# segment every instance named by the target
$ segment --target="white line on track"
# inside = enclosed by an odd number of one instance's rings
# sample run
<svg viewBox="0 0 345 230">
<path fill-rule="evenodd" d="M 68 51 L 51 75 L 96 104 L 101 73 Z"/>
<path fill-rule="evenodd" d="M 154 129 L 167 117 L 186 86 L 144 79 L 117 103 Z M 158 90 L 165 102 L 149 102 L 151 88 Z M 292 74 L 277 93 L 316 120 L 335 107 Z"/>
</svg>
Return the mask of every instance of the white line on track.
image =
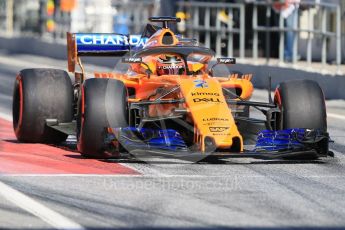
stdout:
<svg viewBox="0 0 345 230">
<path fill-rule="evenodd" d="M 159 178 L 203 178 L 229 178 L 229 174 L 219 175 L 190 175 L 176 174 L 166 175 L 168 174 L 162 175 L 111 175 L 91 174 L 1 174 L 0 177 L 98 177 L 105 178 L 103 177 L 112 178 L 124 178 L 128 177 L 135 178 L 133 177 L 144 178 L 154 178 L 152 179 Z M 298 177 L 307 178 L 345 178 L 345 175 L 307 175 L 303 176 L 304 175 Z M 267 176 L 261 175 L 237 175 L 236 178 L 267 178 Z M 281 178 L 282 176 L 280 175 L 278 176 L 270 176 L 273 177 L 277 177 Z M 285 176 L 288 177 L 292 177 L 289 175 Z"/>
<path fill-rule="evenodd" d="M 1 118 L 7 121 L 12 122 L 12 116 L 7 114 L 7 113 L 0 112 L 0 118 Z M 141 170 L 137 168 L 125 163 L 118 163 L 121 165 L 125 167 L 127 167 L 142 174 L 144 174 L 144 173 L 140 171 Z M 71 175 L 75 175 L 73 174 L 60 174 L 58 175 L 66 176 Z M 91 176 L 95 176 L 97 175 L 90 174 L 86 174 Z M 122 176 L 127 176 L 125 175 L 119 175 Z M 79 175 L 81 174 L 76 174 Z M 57 174 L 56 176 L 58 176 Z M 132 174 L 131 176 L 133 176 Z"/>
<path fill-rule="evenodd" d="M 12 122 L 12 116 L 6 113 L 4 113 L 0 112 L 0 118 L 1 118 L 7 121 Z"/>
<path fill-rule="evenodd" d="M 327 116 L 333 118 L 344 120 L 345 120 L 345 116 L 343 115 L 336 114 L 332 113 L 327 113 Z"/>
<path fill-rule="evenodd" d="M 138 174 L 139 175 L 135 175 L 129 174 L 130 175 L 124 174 L 73 174 L 51 174 L 47 173 L 43 174 L 26 174 L 18 173 L 20 174 L 14 173 L 2 173 L 1 175 L 0 173 L 0 178 L 3 177 L 120 177 L 118 178 L 125 177 L 123 178 L 130 177 L 144 177 L 144 175 Z"/>
<path fill-rule="evenodd" d="M 31 198 L 20 192 L 7 185 L 0 181 L 0 195 L 2 196 L 7 200 L 30 213 L 39 218 L 50 225 L 56 229 L 86 229 L 74 221 L 73 221 L 50 209 L 39 203 Z"/>
<path fill-rule="evenodd" d="M 75 222 L 48 208 L 22 193 L 5 184 L 2 182 L 0 182 L 0 194 L 6 199 L 14 204 L 46 222 L 54 228 L 59 229 L 84 229 L 82 226 Z M 0 117 L 8 121 L 12 121 L 12 117 L 7 114 L 0 113 Z"/>
</svg>

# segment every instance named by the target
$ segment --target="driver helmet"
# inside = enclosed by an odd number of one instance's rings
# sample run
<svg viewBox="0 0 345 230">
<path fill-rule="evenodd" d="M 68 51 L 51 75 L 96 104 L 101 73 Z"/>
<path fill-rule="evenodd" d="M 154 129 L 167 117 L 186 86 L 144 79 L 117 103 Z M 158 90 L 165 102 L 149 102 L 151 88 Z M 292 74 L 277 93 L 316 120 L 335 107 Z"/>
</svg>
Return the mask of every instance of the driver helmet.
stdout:
<svg viewBox="0 0 345 230">
<path fill-rule="evenodd" d="M 163 75 L 177 75 L 186 74 L 186 67 L 184 61 L 180 56 L 176 55 L 164 54 L 165 55 L 160 55 L 157 60 L 157 66 L 156 64 L 157 74 L 158 76 Z"/>
</svg>

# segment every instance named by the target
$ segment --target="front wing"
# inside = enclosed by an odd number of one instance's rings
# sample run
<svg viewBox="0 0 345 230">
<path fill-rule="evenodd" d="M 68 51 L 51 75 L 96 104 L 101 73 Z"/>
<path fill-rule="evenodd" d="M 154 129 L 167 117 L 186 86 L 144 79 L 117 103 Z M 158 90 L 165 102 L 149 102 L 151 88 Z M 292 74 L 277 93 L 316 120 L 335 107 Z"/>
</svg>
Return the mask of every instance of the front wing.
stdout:
<svg viewBox="0 0 345 230">
<path fill-rule="evenodd" d="M 105 141 L 107 151 L 120 151 L 120 146 L 126 151 L 133 155 L 143 157 L 157 156 L 178 158 L 183 159 L 199 159 L 208 157 L 227 158 L 252 158 L 269 160 L 272 159 L 281 159 L 298 158 L 313 159 L 321 157 L 333 156 L 333 154 L 328 148 L 330 140 L 328 133 L 320 130 L 300 129 L 291 129 L 275 131 L 265 130 L 260 132 L 257 137 L 257 141 L 255 147 L 251 149 L 247 149 L 242 152 L 232 152 L 225 150 L 214 149 L 214 151 L 206 152 L 201 152 L 187 146 L 180 134 L 176 131 L 172 129 L 152 129 L 127 127 L 125 128 L 114 128 L 108 129 Z"/>
</svg>

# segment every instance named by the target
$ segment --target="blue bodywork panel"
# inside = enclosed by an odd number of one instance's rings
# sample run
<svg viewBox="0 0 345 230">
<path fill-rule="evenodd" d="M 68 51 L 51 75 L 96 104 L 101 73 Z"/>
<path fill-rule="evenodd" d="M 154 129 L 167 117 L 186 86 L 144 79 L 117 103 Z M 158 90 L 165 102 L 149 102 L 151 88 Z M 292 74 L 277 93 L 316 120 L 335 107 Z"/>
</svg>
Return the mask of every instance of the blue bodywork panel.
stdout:
<svg viewBox="0 0 345 230">
<path fill-rule="evenodd" d="M 170 129 L 156 129 L 142 128 L 140 129 L 132 127 L 127 127 L 125 128 L 114 128 L 112 129 L 114 133 L 115 137 L 125 148 L 134 149 L 156 149 L 176 151 L 176 150 L 183 151 L 187 151 L 187 147 L 183 139 L 180 134 L 176 130 Z"/>
<path fill-rule="evenodd" d="M 111 34 L 103 34 L 97 33 L 99 34 L 93 33 L 89 34 L 85 33 L 76 33 L 75 37 L 77 48 L 77 52 L 80 54 L 104 53 L 113 53 L 126 52 L 132 50 L 140 49 L 144 46 L 148 39 L 146 38 L 141 38 L 141 35 L 133 35 Z"/>
<path fill-rule="evenodd" d="M 258 135 L 257 140 L 255 147 L 255 151 L 270 151 L 293 150 L 300 150 L 306 147 L 306 143 L 305 142 L 308 135 L 307 135 L 309 131 L 306 129 L 297 128 L 299 129 L 288 129 L 275 131 L 269 130 L 265 130 L 261 131 Z M 316 137 L 318 133 L 314 133 L 315 137 Z"/>
</svg>

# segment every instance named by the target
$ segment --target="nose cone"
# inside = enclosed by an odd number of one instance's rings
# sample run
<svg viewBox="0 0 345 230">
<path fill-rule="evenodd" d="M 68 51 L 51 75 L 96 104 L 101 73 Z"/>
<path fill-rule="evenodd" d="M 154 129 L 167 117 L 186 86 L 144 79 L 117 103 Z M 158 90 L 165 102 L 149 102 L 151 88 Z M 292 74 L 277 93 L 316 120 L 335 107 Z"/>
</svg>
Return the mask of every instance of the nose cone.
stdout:
<svg viewBox="0 0 345 230">
<path fill-rule="evenodd" d="M 207 147 L 214 146 L 214 148 L 231 148 L 234 138 L 238 138 L 240 141 L 241 151 L 243 145 L 241 136 L 238 130 L 233 117 L 224 97 L 221 85 L 215 78 L 193 79 L 187 79 L 180 79 L 179 84 L 184 97 L 195 127 L 197 131 L 195 135 L 199 136 L 196 139 L 200 141 L 201 150 L 205 151 Z"/>
</svg>

